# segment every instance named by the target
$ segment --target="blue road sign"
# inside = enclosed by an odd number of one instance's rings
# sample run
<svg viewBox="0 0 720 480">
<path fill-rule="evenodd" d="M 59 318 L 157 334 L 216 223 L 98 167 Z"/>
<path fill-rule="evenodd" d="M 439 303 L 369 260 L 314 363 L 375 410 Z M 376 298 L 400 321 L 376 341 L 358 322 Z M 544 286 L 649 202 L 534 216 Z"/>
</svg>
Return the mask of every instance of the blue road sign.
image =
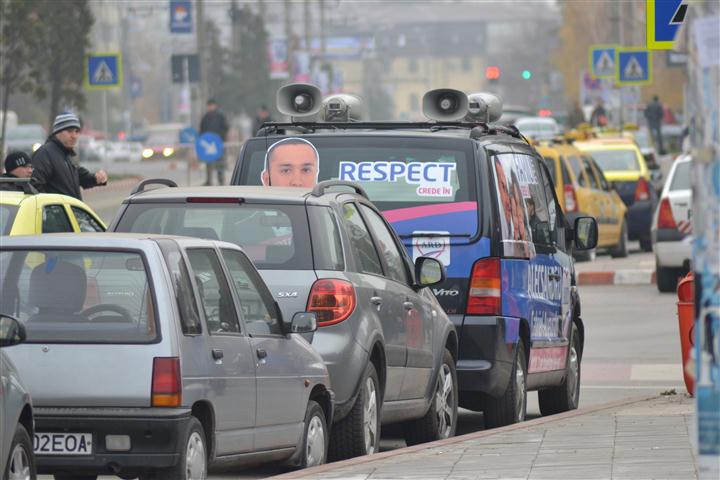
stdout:
<svg viewBox="0 0 720 480">
<path fill-rule="evenodd" d="M 615 61 L 617 66 L 615 79 L 617 85 L 645 85 L 652 83 L 651 61 L 651 57 L 648 50 L 633 48 L 622 49 L 622 48 L 617 50 L 616 59 Z"/>
<path fill-rule="evenodd" d="M 129 82 L 130 87 L 129 92 L 131 98 L 140 98 L 143 94 L 143 83 L 141 78 L 136 76 L 131 75 Z"/>
<path fill-rule="evenodd" d="M 589 69 L 590 73 L 593 78 L 602 78 L 615 76 L 615 53 L 618 46 L 614 45 L 591 45 L 589 48 Z"/>
<path fill-rule="evenodd" d="M 192 127 L 188 127 L 183 129 L 179 133 L 179 140 L 181 144 L 195 144 L 197 140 L 198 134 L 197 130 Z"/>
<path fill-rule="evenodd" d="M 686 15 L 688 6 L 688 0 L 646 0 L 646 6 L 647 48 L 655 50 L 669 49 L 673 49 L 675 36 Z"/>
<path fill-rule="evenodd" d="M 109 52 L 111 53 L 93 53 L 86 55 L 85 59 L 84 78 L 84 84 L 87 89 L 105 89 L 122 87 L 122 72 L 121 53 Z"/>
<path fill-rule="evenodd" d="M 192 5 L 190 0 L 170 0 L 170 29 L 171 33 L 192 33 L 193 29 L 192 10 Z"/>
<path fill-rule="evenodd" d="M 207 132 L 200 135 L 195 143 L 198 159 L 204 162 L 210 163 L 216 161 L 222 157 L 223 153 L 223 142 L 219 135 L 211 132 Z"/>
</svg>

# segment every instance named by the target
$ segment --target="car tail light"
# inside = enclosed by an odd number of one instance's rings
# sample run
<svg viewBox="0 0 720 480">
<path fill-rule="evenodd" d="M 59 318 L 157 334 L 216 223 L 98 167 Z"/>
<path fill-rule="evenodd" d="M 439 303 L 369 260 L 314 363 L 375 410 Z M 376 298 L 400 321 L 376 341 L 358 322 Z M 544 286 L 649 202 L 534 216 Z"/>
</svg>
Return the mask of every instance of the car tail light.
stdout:
<svg viewBox="0 0 720 480">
<path fill-rule="evenodd" d="M 501 312 L 501 293 L 500 262 L 499 258 L 486 258 L 477 261 L 473 266 L 468 298 L 466 314 L 479 314 L 483 315 L 494 314 L 499 315 Z"/>
<path fill-rule="evenodd" d="M 313 285 L 310 293 L 307 310 L 316 314 L 319 327 L 327 326 L 339 323 L 348 318 L 354 310 L 356 302 L 356 297 L 354 288 L 352 284 L 346 281 L 337 279 L 322 279 L 316 281 Z"/>
<path fill-rule="evenodd" d="M 576 212 L 578 208 L 577 200 L 576 195 L 574 188 L 571 184 L 564 184 L 564 191 L 565 209 L 566 213 L 571 212 Z"/>
<path fill-rule="evenodd" d="M 649 184 L 644 178 L 640 177 L 636 185 L 635 194 L 635 201 L 644 201 L 650 199 L 650 195 Z"/>
<path fill-rule="evenodd" d="M 186 203 L 243 203 L 245 199 L 236 197 L 186 197 Z"/>
<path fill-rule="evenodd" d="M 659 208 L 658 219 L 657 228 L 672 229 L 678 228 L 675 222 L 671 206 L 668 198 L 664 198 L 661 202 Z"/>
<path fill-rule="evenodd" d="M 151 405 L 154 407 L 177 407 L 181 405 L 182 390 L 181 389 L 181 379 L 179 357 L 154 357 L 153 362 L 152 385 L 152 400 Z"/>
</svg>

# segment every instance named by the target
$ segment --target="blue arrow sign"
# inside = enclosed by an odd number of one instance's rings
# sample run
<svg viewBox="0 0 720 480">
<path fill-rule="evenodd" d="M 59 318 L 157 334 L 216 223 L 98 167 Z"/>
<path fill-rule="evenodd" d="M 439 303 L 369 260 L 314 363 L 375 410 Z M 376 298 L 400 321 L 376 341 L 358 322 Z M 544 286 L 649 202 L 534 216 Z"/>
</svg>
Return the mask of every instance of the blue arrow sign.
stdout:
<svg viewBox="0 0 720 480">
<path fill-rule="evenodd" d="M 88 54 L 85 58 L 84 81 L 86 89 L 104 89 L 122 87 L 122 75 L 121 54 L 119 53 L 94 53 Z"/>
<path fill-rule="evenodd" d="M 668 49 L 673 49 L 674 39 L 680 26 L 684 22 L 688 7 L 688 0 L 646 0 L 647 48 L 655 50 Z"/>
<path fill-rule="evenodd" d="M 192 127 L 188 127 L 183 129 L 179 133 L 179 140 L 181 144 L 195 144 L 197 140 L 198 136 L 197 130 Z"/>
<path fill-rule="evenodd" d="M 617 66 L 616 73 L 616 83 L 619 85 L 645 85 L 652 82 L 651 62 L 651 58 L 648 50 L 628 48 L 628 49 L 617 49 L 616 62 Z"/>
<path fill-rule="evenodd" d="M 589 70 L 592 77 L 595 78 L 614 77 L 615 73 L 615 57 L 617 46 L 613 45 L 591 45 L 589 49 Z"/>
<path fill-rule="evenodd" d="M 204 162 L 211 163 L 221 158 L 223 154 L 223 142 L 219 135 L 211 132 L 207 132 L 200 135 L 195 143 L 198 159 Z"/>
</svg>

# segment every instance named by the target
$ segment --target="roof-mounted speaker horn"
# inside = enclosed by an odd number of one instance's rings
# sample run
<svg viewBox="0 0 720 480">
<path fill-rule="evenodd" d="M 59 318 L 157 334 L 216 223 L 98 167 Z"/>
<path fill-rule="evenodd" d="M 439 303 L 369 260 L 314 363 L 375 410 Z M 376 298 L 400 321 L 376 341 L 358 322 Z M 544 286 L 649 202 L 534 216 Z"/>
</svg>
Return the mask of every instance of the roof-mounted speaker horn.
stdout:
<svg viewBox="0 0 720 480">
<path fill-rule="evenodd" d="M 489 123 L 498 121 L 502 115 L 503 111 L 502 99 L 493 94 L 482 92 L 467 94 L 469 105 L 466 120 L 471 121 Z"/>
<path fill-rule="evenodd" d="M 288 85 L 281 88 L 277 91 L 276 100 L 276 105 L 279 112 L 285 115 L 295 118 L 312 116 L 319 112 L 322 107 L 322 94 L 320 89 L 314 85 L 298 83 Z"/>
<path fill-rule="evenodd" d="M 465 93 L 452 89 L 436 89 L 427 92 L 423 97 L 423 112 L 426 117 L 432 120 L 449 122 L 463 119 L 466 115 L 468 111 L 468 99 Z"/>
</svg>

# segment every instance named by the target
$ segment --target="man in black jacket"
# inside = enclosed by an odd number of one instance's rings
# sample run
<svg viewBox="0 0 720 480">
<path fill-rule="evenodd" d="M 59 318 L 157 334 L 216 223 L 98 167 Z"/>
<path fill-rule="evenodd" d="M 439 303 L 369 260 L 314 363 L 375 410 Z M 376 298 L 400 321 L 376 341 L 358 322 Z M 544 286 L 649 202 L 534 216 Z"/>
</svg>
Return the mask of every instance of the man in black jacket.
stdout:
<svg viewBox="0 0 720 480">
<path fill-rule="evenodd" d="M 664 115 L 664 110 L 662 105 L 659 101 L 659 97 L 655 95 L 644 111 L 644 115 L 646 119 L 652 136 L 658 149 L 658 153 L 662 155 L 665 153 L 663 143 L 661 128 Z"/>
<path fill-rule="evenodd" d="M 213 99 L 209 99 L 207 103 L 207 111 L 201 119 L 200 130 L 200 134 L 211 132 L 217 134 L 225 143 L 229 127 L 225 116 L 218 108 L 217 102 Z M 219 185 L 224 185 L 225 162 L 224 153 L 217 161 L 206 163 L 206 180 L 205 185 L 212 185 L 212 173 L 214 169 L 217 173 Z"/>
<path fill-rule="evenodd" d="M 34 169 L 32 176 L 32 183 L 39 192 L 64 194 L 82 200 L 80 187 L 85 189 L 107 184 L 107 174 L 103 169 L 93 174 L 83 167 L 76 166 L 70 158 L 76 155 L 74 148 L 77 144 L 80 128 L 80 122 L 77 116 L 71 113 L 61 113 L 55 119 L 50 136 L 46 141 L 33 155 L 32 161 Z"/>
<path fill-rule="evenodd" d="M 4 162 L 5 168 L 5 172 L 1 178 L 18 179 L 23 178 L 27 179 L 31 177 L 33 170 L 31 159 L 27 153 L 18 151 L 8 154 Z M 0 182 L 0 190 L 11 191 L 24 191 L 24 187 L 23 184 L 11 182 Z"/>
</svg>

